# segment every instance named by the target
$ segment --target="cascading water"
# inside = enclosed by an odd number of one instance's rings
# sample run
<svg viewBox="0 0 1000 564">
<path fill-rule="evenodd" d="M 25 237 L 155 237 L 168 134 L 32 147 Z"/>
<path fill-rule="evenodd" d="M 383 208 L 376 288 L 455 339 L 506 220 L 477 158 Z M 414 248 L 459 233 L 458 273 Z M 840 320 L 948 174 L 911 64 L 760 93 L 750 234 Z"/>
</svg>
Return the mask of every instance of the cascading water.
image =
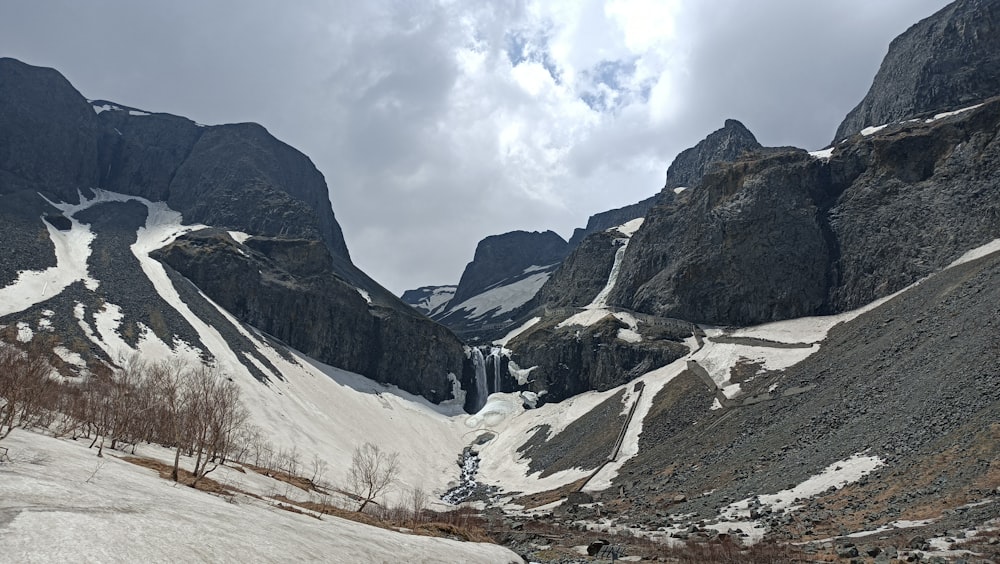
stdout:
<svg viewBox="0 0 1000 564">
<path fill-rule="evenodd" d="M 502 365 L 503 351 L 502 347 L 494 347 L 490 349 L 489 358 L 492 364 L 492 386 L 491 393 L 501 392 L 502 377 Z"/>
<path fill-rule="evenodd" d="M 623 239 L 618 239 L 614 242 L 621 245 L 616 251 L 613 266 L 606 285 L 590 304 L 586 306 L 586 309 L 599 309 L 607 307 L 607 299 L 614 288 L 620 271 L 625 252 L 629 242 L 628 238 Z"/>
<path fill-rule="evenodd" d="M 489 392 L 486 371 L 486 362 L 481 350 L 477 347 L 472 347 L 472 361 L 475 372 L 476 398 L 474 413 L 479 411 L 485 406 Z"/>
</svg>

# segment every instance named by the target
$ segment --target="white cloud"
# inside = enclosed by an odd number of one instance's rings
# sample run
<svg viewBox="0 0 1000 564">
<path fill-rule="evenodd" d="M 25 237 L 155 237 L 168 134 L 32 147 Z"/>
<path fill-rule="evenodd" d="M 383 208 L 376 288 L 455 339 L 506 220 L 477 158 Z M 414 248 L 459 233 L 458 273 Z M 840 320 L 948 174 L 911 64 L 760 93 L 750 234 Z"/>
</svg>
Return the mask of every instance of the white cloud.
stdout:
<svg viewBox="0 0 1000 564">
<path fill-rule="evenodd" d="M 122 0 L 32 2 L 10 0 L 0 24 L 7 55 L 61 70 L 87 97 L 108 99 L 147 110 L 179 113 L 203 123 L 256 121 L 311 157 L 327 178 L 335 211 L 357 265 L 394 291 L 431 283 L 456 283 L 479 238 L 516 229 L 555 230 L 566 237 L 592 213 L 632 203 L 657 192 L 672 157 L 733 117 L 741 120 L 766 144 L 797 144 L 813 150 L 827 143 L 842 116 L 862 97 L 891 38 L 944 4 L 944 0 L 852 0 L 821 4 L 787 0 L 706 2 L 671 0 L 520 0 L 512 2 L 412 1 L 333 2 L 306 0 L 292 4 L 228 0 L 196 6 L 183 2 L 144 7 Z"/>
</svg>

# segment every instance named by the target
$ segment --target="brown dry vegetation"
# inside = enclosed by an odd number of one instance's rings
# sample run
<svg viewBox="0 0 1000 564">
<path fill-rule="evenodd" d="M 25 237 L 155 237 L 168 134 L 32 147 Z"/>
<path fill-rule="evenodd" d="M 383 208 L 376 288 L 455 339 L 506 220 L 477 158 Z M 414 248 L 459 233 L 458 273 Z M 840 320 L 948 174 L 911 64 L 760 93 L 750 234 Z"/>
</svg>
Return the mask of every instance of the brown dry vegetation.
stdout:
<svg viewBox="0 0 1000 564">
<path fill-rule="evenodd" d="M 566 497 L 571 493 L 577 491 L 589 480 L 588 476 L 559 488 L 515 498 L 512 502 L 516 504 L 521 505 L 526 509 L 531 509 L 555 502 Z"/>
</svg>

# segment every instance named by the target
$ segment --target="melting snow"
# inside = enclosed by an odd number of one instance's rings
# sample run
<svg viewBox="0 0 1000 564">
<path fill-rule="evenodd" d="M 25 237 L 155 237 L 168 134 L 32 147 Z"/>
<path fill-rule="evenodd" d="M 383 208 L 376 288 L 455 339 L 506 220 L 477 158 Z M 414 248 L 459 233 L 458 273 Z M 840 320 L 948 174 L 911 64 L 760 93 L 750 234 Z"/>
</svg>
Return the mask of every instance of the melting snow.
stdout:
<svg viewBox="0 0 1000 564">
<path fill-rule="evenodd" d="M 69 231 L 60 231 L 47 222 L 43 222 L 55 249 L 56 266 L 40 271 L 21 271 L 15 281 L 9 285 L 0 289 L 0 317 L 21 311 L 57 295 L 75 281 L 82 280 L 88 289 L 97 290 L 98 282 L 90 277 L 86 263 L 91 253 L 90 245 L 95 237 L 89 228 L 70 216 L 82 207 L 63 204 L 52 204 L 66 213 L 72 225 Z"/>
<path fill-rule="evenodd" d="M 862 129 L 860 133 L 864 136 L 869 136 L 874 134 L 886 128 L 890 124 L 884 124 L 879 126 L 872 126 Z"/>
<path fill-rule="evenodd" d="M 834 148 L 835 147 L 831 147 L 826 149 L 809 152 L 809 154 L 815 158 L 822 159 L 829 159 L 832 155 Z"/>
<path fill-rule="evenodd" d="M 940 113 L 935 115 L 931 118 L 925 120 L 925 123 L 931 123 L 938 120 L 960 114 L 981 107 L 983 103 L 953 111 Z"/>
<path fill-rule="evenodd" d="M 495 316 L 512 311 L 530 300 L 550 277 L 550 273 L 544 272 L 529 276 L 519 281 L 493 288 L 466 300 L 450 309 L 454 311 L 465 310 L 469 318 L 476 319 L 489 314 Z"/>
<path fill-rule="evenodd" d="M 233 240 L 240 244 L 246 243 L 244 242 L 252 236 L 244 232 L 238 231 L 228 231 L 228 233 Z"/>
<path fill-rule="evenodd" d="M 750 521 L 751 501 L 756 498 L 762 506 L 767 506 L 776 511 L 789 512 L 800 508 L 795 503 L 800 500 L 818 495 L 832 487 L 838 489 L 855 482 L 884 464 L 883 460 L 876 456 L 865 456 L 861 454 L 855 454 L 850 458 L 831 464 L 820 473 L 809 478 L 794 488 L 783 490 L 775 494 L 763 495 L 734 502 L 720 511 L 721 521 L 712 528 L 730 528 L 739 525 L 753 524 L 750 531 L 750 542 L 758 542 L 766 531 L 762 523 Z"/>
<path fill-rule="evenodd" d="M 494 341 L 493 344 L 505 347 L 509 342 L 511 340 L 518 336 L 539 322 L 541 321 L 541 317 L 535 317 L 530 319 L 516 329 L 514 329 L 502 338 Z"/>
<path fill-rule="evenodd" d="M 176 485 L 157 476 L 155 472 L 110 456 L 99 459 L 82 443 L 60 440 L 17 429 L 4 441 L 15 462 L 0 466 L 0 514 L 7 515 L 0 538 L 0 554 L 19 562 L 168 562 L 191 561 L 228 562 L 277 562 L 326 560 L 368 562 L 471 562 L 500 563 L 519 562 L 521 558 L 504 547 L 399 533 L 329 516 L 319 519 L 278 509 L 267 502 L 240 494 L 231 500 Z M 265 497 L 274 492 L 274 481 L 221 468 L 213 477 Z"/>
</svg>

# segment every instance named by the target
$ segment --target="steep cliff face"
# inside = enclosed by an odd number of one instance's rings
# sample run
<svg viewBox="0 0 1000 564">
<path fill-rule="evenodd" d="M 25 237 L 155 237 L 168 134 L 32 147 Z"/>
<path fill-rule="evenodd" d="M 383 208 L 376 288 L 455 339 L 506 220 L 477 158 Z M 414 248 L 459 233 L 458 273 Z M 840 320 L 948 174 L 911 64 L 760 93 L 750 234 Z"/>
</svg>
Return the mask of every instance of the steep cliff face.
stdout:
<svg viewBox="0 0 1000 564">
<path fill-rule="evenodd" d="M 459 284 L 446 304 L 437 306 L 431 314 L 432 318 L 448 327 L 469 341 L 495 338 L 515 323 L 514 314 L 533 298 L 565 256 L 568 249 L 566 241 L 553 231 L 539 232 L 516 231 L 485 238 L 479 243 L 473 260 L 466 266 Z M 412 298 L 420 293 L 407 292 Z"/>
<path fill-rule="evenodd" d="M 75 316 L 95 325 L 94 312 L 113 304 L 119 309 L 116 328 L 109 330 L 128 347 L 138 347 L 147 328 L 170 348 L 182 342 L 201 351 L 203 360 L 213 360 L 209 348 L 183 315 L 177 315 L 176 296 L 165 297 L 131 246 L 151 223 L 166 230 L 161 245 L 183 230 L 179 217 L 166 225 L 157 223 L 179 211 L 185 224 L 204 224 L 216 230 L 184 236 L 154 255 L 170 263 L 170 291 L 223 335 L 237 362 L 261 380 L 274 376 L 235 326 L 220 315 L 204 296 L 228 308 L 239 319 L 323 361 L 440 401 L 452 397 L 450 373 L 461 374 L 464 355 L 461 343 L 449 331 L 418 314 L 354 266 L 332 210 L 324 178 L 307 157 L 255 124 L 202 126 L 182 117 L 147 112 L 103 100 L 88 102 L 57 71 L 35 67 L 10 59 L 0 59 L 0 224 L 8 248 L 0 262 L 0 288 L 16 281 L 19 271 L 62 267 L 54 241 L 60 238 L 40 219 L 78 239 L 97 235 L 80 252 L 90 252 L 84 274 L 94 281 L 71 285 L 47 303 L 54 318 L 64 322 L 64 338 L 93 342 L 75 347 L 93 358 L 115 361 L 104 340 L 79 333 Z M 5 325 L 40 313 L 31 308 L 3 316 Z M 251 236 L 245 245 L 230 238 L 225 229 Z M 178 273 L 199 287 L 195 291 Z M 63 202 L 82 205 L 77 210 Z"/>
<path fill-rule="evenodd" d="M 741 325 L 851 309 L 897 290 L 950 263 L 968 249 L 1000 236 L 1000 201 L 996 197 L 1000 179 L 994 173 L 1000 165 L 1000 99 L 994 99 L 975 109 L 933 121 L 904 123 L 868 136 L 857 136 L 835 147 L 830 157 L 816 157 L 800 151 L 752 156 L 709 172 L 697 188 L 678 195 L 652 211 L 630 245 L 611 302 L 622 307 L 701 322 Z"/>
<path fill-rule="evenodd" d="M 547 266 L 560 262 L 567 252 L 567 242 L 553 231 L 537 232 L 516 231 L 488 237 L 479 242 L 473 260 L 466 266 L 452 300 L 452 304 L 458 304 L 484 291 L 497 283 L 522 275 L 526 269 L 535 266 Z"/>
<path fill-rule="evenodd" d="M 867 95 L 847 116 L 838 128 L 835 137 L 835 142 L 859 132 L 865 127 L 897 122 L 909 118 L 944 112 L 971 105 L 984 99 L 1000 94 L 1000 4 L 992 0 L 958 0 L 916 24 L 891 42 L 886 56 Z"/>
<path fill-rule="evenodd" d="M 611 231 L 599 231 L 589 235 L 570 253 L 541 289 L 532 301 L 532 306 L 559 307 L 582 307 L 590 303 L 606 284 L 613 265 L 617 248 L 616 241 L 622 236 Z"/>
<path fill-rule="evenodd" d="M 519 367 L 531 367 L 529 389 L 544 393 L 541 399 L 547 402 L 556 402 L 590 390 L 603 391 L 628 382 L 652 369 L 666 365 L 690 352 L 682 340 L 691 334 L 689 324 L 672 320 L 659 320 L 655 326 L 644 326 L 642 341 L 632 342 L 620 338 L 621 332 L 628 325 L 610 313 L 590 326 L 573 325 L 561 326 L 559 315 L 535 326 L 509 344 L 515 350 L 512 359 Z"/>
<path fill-rule="evenodd" d="M 215 230 L 205 230 L 183 236 L 154 255 L 193 283 L 214 301 L 247 323 L 326 363 L 388 383 L 437 402 L 451 398 L 451 384 L 447 374 L 461 375 L 463 354 L 462 346 L 446 328 L 429 322 L 415 312 L 403 311 L 368 302 L 362 293 L 331 273 L 329 257 L 320 241 L 306 239 L 252 237 L 240 245 L 226 233 Z"/>
<path fill-rule="evenodd" d="M 727 119 L 722 128 L 710 134 L 695 146 L 680 152 L 667 169 L 665 190 L 671 190 L 675 188 L 695 186 L 715 163 L 734 161 L 747 151 L 758 149 L 762 147 L 751 132 L 740 122 L 734 119 Z"/>
<path fill-rule="evenodd" d="M 654 195 L 637 203 L 593 215 L 589 217 L 586 227 L 575 229 L 573 234 L 569 241 L 569 248 L 574 249 L 590 234 L 609 229 L 638 218 L 644 217 L 649 210 L 656 204 L 658 197 Z"/>
</svg>

